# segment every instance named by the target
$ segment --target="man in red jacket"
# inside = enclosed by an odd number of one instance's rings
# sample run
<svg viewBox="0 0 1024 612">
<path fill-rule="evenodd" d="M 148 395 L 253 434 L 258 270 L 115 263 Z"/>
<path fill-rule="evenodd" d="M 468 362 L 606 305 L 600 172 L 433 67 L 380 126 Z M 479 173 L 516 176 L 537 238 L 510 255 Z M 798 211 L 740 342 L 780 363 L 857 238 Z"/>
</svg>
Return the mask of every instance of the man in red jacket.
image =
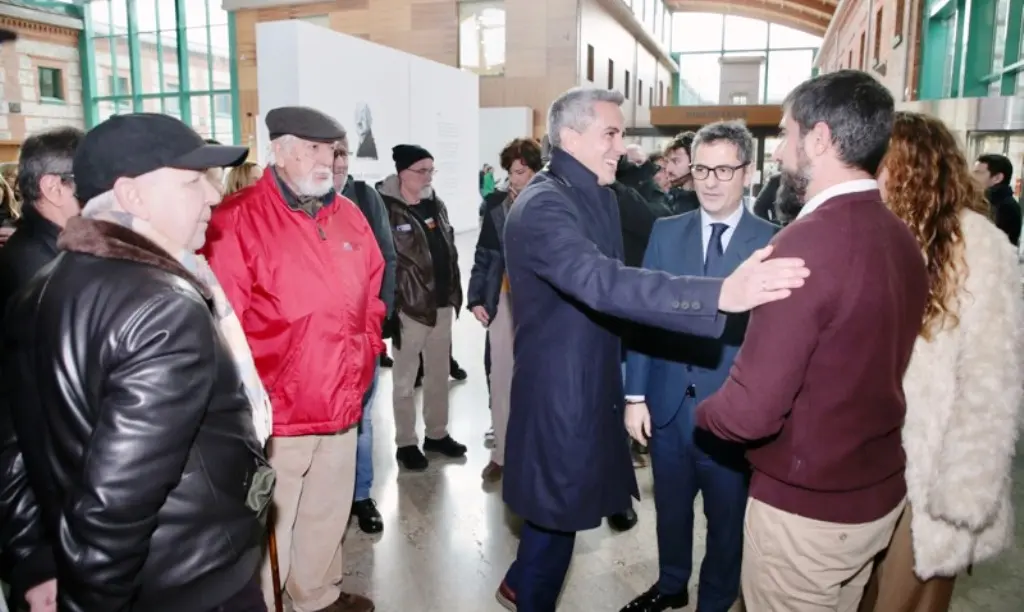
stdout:
<svg viewBox="0 0 1024 612">
<path fill-rule="evenodd" d="M 378 298 L 385 264 L 371 229 L 355 204 L 333 191 L 334 143 L 345 138 L 345 130 L 329 116 L 306 107 L 284 107 L 272 110 L 265 116 L 275 160 L 259 182 L 228 197 L 213 213 L 205 253 L 241 321 L 259 373 L 272 401 L 274 427 L 268 455 L 277 475 L 274 524 L 277 539 L 281 580 L 297 612 L 369 612 L 375 608 L 368 598 L 339 591 L 343 575 L 341 544 L 349 517 L 354 485 L 358 426 L 361 417 L 363 397 L 371 382 L 377 357 L 384 349 L 380 333 L 386 305 Z M 269 608 L 274 600 L 268 560 L 264 565 L 263 587 Z"/>
</svg>

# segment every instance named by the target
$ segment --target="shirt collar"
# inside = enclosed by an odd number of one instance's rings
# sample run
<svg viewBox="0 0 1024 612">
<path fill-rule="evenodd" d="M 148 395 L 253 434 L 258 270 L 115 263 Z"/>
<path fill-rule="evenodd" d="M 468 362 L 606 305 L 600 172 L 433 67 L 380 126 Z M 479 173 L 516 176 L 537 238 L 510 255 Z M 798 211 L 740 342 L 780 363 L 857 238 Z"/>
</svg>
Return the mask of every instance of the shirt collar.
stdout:
<svg viewBox="0 0 1024 612">
<path fill-rule="evenodd" d="M 735 211 L 728 217 L 722 220 L 716 220 L 710 217 L 706 211 L 702 208 L 699 208 L 702 228 L 709 228 L 714 223 L 724 223 L 728 228 L 735 229 L 739 222 L 743 214 L 744 207 L 742 201 Z"/>
<path fill-rule="evenodd" d="M 804 204 L 797 216 L 797 219 L 804 217 L 812 212 L 826 201 L 836 196 L 867 191 L 878 190 L 878 182 L 874 179 L 857 179 L 836 184 L 820 192 Z"/>
</svg>

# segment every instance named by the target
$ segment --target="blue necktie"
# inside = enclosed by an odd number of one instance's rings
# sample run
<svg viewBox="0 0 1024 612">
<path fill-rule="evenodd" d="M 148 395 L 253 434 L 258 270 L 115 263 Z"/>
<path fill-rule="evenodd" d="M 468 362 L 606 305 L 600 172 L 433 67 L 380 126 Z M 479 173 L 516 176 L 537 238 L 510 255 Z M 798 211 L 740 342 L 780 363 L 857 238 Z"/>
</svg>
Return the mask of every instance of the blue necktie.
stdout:
<svg viewBox="0 0 1024 612">
<path fill-rule="evenodd" d="M 713 223 L 710 225 L 712 233 L 709 241 L 705 258 L 704 271 L 705 276 L 709 275 L 709 272 L 714 272 L 720 270 L 720 265 L 724 257 L 724 248 L 722 242 L 722 236 L 729 226 L 723 223 Z"/>
</svg>

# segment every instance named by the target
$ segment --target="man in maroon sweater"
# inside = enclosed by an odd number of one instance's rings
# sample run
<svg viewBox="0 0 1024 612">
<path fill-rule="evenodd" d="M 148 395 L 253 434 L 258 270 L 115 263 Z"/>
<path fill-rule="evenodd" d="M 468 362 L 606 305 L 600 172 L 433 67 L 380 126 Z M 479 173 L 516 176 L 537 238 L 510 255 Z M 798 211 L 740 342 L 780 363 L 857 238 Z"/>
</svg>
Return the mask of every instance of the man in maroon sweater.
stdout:
<svg viewBox="0 0 1024 612">
<path fill-rule="evenodd" d="M 773 240 L 776 256 L 801 257 L 815 273 L 791 299 L 761 306 L 752 313 L 746 337 L 725 385 L 696 409 L 696 424 L 727 440 L 753 442 L 747 454 L 754 470 L 746 515 L 742 589 L 747 608 L 753 612 L 855 610 L 869 575 L 872 558 L 886 547 L 905 501 L 904 460 L 900 437 L 905 408 L 901 381 L 921 325 L 928 289 L 924 259 L 910 231 L 883 205 L 874 177 L 887 148 L 893 123 L 894 101 L 886 89 L 865 72 L 839 71 L 808 80 L 792 92 L 784 104 L 781 141 L 774 155 L 784 168 L 782 182 L 804 203 L 798 218 Z"/>
</svg>

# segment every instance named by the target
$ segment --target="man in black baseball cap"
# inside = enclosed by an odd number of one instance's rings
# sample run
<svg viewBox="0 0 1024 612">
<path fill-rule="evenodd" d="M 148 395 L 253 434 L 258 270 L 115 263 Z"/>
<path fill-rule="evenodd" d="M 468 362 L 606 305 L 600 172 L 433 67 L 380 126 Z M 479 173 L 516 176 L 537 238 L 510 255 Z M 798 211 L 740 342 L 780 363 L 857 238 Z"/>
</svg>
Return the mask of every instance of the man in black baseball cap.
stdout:
<svg viewBox="0 0 1024 612">
<path fill-rule="evenodd" d="M 238 166 L 249 155 L 246 147 L 209 144 L 191 128 L 176 118 L 167 115 L 152 113 L 136 113 L 113 116 L 89 131 L 76 154 L 73 168 L 79 200 L 86 203 L 94 197 L 112 189 L 119 178 L 134 178 L 164 168 L 204 172 L 210 168 Z"/>
<path fill-rule="evenodd" d="M 56 610 L 71 612 L 142 610 L 149 612 L 266 611 L 258 574 L 265 538 L 262 522 L 275 484 L 263 450 L 270 428 L 269 399 L 258 377 L 252 355 L 218 279 L 194 252 L 205 241 L 206 225 L 220 194 L 206 178 L 205 168 L 238 163 L 246 153 L 244 148 L 207 145 L 192 129 L 172 117 L 144 114 L 112 117 L 85 135 L 71 164 L 84 207 L 82 214 L 68 220 L 57 243 L 62 253 L 10 300 L 3 320 L 0 357 L 10 409 L 0 411 L 3 449 L 11 448 L 6 425 L 13 424 L 15 457 L 0 486 L 5 496 L 18 482 L 46 483 L 22 495 L 4 518 L 10 528 L 33 528 L 53 536 L 49 548 L 56 562 Z"/>
<path fill-rule="evenodd" d="M 194 251 L 202 247 L 212 207 L 220 201 L 221 193 L 207 178 L 206 171 L 211 168 L 240 165 L 248 155 L 248 148 L 208 144 L 193 129 L 174 117 L 152 113 L 115 115 L 89 131 L 76 152 L 73 165 L 77 196 L 86 208 L 82 213 L 88 215 L 90 208 L 118 208 L 136 218 L 136 223 L 146 221 L 170 242 L 164 248 Z"/>
</svg>

